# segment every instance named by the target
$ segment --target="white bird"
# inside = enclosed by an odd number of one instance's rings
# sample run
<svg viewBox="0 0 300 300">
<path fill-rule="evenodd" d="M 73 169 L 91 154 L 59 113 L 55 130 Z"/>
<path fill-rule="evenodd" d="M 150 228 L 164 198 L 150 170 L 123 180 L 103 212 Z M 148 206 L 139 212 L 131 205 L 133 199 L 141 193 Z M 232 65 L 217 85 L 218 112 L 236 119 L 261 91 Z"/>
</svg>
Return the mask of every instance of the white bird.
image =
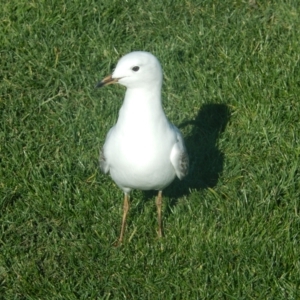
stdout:
<svg viewBox="0 0 300 300">
<path fill-rule="evenodd" d="M 131 189 L 148 190 L 158 190 L 158 195 L 156 201 L 158 216 L 158 234 L 160 238 L 163 234 L 162 229 L 161 211 L 162 203 L 162 190 L 168 186 L 176 176 L 181 180 L 188 174 L 189 160 L 183 138 L 179 130 L 169 122 L 162 108 L 161 89 L 163 77 L 161 66 L 157 58 L 150 53 L 141 51 L 136 51 L 123 56 L 119 61 L 113 73 L 98 83 L 96 88 L 115 83 L 119 83 L 127 88 L 123 104 L 119 112 L 117 123 L 109 130 L 103 147 L 100 153 L 100 168 L 105 173 L 109 172 L 113 180 L 124 191 L 124 200 L 123 215 L 119 243 L 122 243 L 125 229 L 126 219 L 129 208 L 129 197 Z"/>
</svg>

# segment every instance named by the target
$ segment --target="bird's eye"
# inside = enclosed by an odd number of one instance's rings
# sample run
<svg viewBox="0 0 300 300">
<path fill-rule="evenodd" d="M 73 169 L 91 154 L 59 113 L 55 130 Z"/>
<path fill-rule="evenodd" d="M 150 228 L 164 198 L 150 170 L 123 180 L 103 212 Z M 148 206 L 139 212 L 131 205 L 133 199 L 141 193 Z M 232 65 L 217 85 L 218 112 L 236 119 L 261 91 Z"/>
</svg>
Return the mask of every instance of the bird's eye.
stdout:
<svg viewBox="0 0 300 300">
<path fill-rule="evenodd" d="M 138 68 L 140 67 L 136 66 L 131 69 L 136 72 L 140 69 Z"/>
</svg>

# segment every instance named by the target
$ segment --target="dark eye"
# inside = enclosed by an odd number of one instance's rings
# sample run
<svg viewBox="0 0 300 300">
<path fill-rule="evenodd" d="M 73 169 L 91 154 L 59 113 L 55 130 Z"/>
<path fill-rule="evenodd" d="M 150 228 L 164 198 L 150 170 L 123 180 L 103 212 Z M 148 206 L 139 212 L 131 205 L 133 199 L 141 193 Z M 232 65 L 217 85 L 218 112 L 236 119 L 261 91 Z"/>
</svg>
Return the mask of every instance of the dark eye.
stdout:
<svg viewBox="0 0 300 300">
<path fill-rule="evenodd" d="M 140 67 L 136 66 L 131 69 L 136 72 L 140 69 L 138 68 Z"/>
</svg>

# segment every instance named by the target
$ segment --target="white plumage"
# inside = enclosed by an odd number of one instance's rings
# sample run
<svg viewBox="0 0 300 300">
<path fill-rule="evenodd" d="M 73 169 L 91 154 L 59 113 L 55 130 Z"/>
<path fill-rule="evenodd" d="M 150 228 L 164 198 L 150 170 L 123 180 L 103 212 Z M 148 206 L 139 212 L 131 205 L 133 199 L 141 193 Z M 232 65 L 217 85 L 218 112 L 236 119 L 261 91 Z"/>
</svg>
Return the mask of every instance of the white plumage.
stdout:
<svg viewBox="0 0 300 300">
<path fill-rule="evenodd" d="M 105 173 L 109 172 L 115 183 L 125 192 L 122 227 L 119 241 L 122 242 L 127 212 L 129 208 L 128 196 L 132 189 L 149 190 L 159 190 L 157 202 L 159 229 L 159 235 L 162 236 L 161 215 L 161 191 L 171 183 L 176 176 L 181 179 L 187 175 L 189 160 L 181 133 L 174 125 L 169 122 L 163 110 L 161 100 L 162 70 L 159 62 L 156 57 L 147 52 L 138 51 L 129 53 L 120 59 L 113 74 L 103 79 L 96 87 L 100 87 L 116 82 L 127 87 L 123 104 L 120 110 L 117 122 L 110 130 L 107 135 L 106 140 L 100 155 L 100 168 Z"/>
</svg>

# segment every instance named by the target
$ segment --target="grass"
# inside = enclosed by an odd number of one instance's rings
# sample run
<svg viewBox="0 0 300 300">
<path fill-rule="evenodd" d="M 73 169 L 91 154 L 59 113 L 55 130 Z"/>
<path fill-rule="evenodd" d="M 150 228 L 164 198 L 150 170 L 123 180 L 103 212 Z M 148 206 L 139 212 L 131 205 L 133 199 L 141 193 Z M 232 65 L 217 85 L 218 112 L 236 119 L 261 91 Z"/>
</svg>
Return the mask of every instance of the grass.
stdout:
<svg viewBox="0 0 300 300">
<path fill-rule="evenodd" d="M 300 108 L 300 21 L 298 1 L 179 1 L 88 1 L 84 0 L 22 1 L 12 0 L 2 4 L 0 15 L 1 66 L 0 78 L 0 191 L 1 195 L 0 210 L 0 299 L 300 299 L 300 278 L 299 246 L 300 218 L 299 214 L 300 182 L 299 112 Z M 156 234 L 156 213 L 153 193 L 134 191 L 124 245 L 117 248 L 112 246 L 119 233 L 122 210 L 122 194 L 109 177 L 101 174 L 98 168 L 98 153 L 108 130 L 116 120 L 125 89 L 117 86 L 96 90 L 92 87 L 100 79 L 109 74 L 120 57 L 133 50 L 148 50 L 160 59 L 164 70 L 163 103 L 167 116 L 184 134 L 191 161 L 190 175 L 183 182 L 175 181 L 165 192 L 163 218 L 166 236 L 158 241 Z"/>
</svg>

